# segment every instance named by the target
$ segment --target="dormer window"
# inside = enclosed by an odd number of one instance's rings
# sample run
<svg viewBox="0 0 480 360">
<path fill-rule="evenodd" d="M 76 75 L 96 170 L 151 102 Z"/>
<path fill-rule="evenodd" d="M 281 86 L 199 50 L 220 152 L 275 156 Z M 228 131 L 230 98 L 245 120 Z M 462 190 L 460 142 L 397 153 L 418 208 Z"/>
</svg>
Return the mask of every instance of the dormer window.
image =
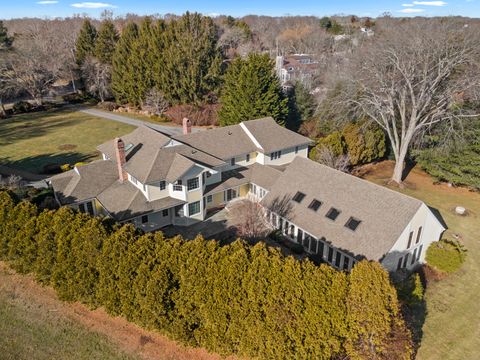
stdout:
<svg viewBox="0 0 480 360">
<path fill-rule="evenodd" d="M 270 157 L 271 161 L 281 158 L 281 150 L 279 151 L 277 151 L 270 154 Z"/>
<path fill-rule="evenodd" d="M 165 190 L 166 186 L 166 182 L 164 181 L 160 181 L 159 186 L 160 190 Z"/>
<path fill-rule="evenodd" d="M 333 221 L 336 220 L 336 219 L 340 213 L 341 212 L 337 209 L 333 207 L 327 212 L 326 217 Z"/>
<path fill-rule="evenodd" d="M 250 160 L 250 154 L 247 154 L 246 157 L 246 162 L 249 162 Z"/>
<path fill-rule="evenodd" d="M 230 164 L 232 165 L 230 166 L 235 166 L 235 162 L 236 164 L 235 159 L 236 158 L 231 158 Z"/>
<path fill-rule="evenodd" d="M 361 222 L 362 221 L 352 217 L 350 217 L 348 221 L 346 222 L 345 227 L 349 228 L 350 230 L 355 231 L 360 224 Z"/>
<path fill-rule="evenodd" d="M 316 212 L 320 207 L 322 203 L 318 200 L 317 199 L 313 199 L 311 203 L 309 204 L 308 208 Z"/>
<path fill-rule="evenodd" d="M 306 195 L 303 193 L 299 191 L 294 195 L 293 200 L 294 201 L 298 203 L 301 203 L 303 199 L 304 199 Z"/>
</svg>

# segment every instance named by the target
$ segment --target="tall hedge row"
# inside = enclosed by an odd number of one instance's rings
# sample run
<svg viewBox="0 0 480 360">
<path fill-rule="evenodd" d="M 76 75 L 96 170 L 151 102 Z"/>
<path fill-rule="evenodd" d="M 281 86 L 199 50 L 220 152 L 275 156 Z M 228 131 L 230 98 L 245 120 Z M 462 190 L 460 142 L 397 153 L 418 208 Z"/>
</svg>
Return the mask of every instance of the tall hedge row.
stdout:
<svg viewBox="0 0 480 360">
<path fill-rule="evenodd" d="M 264 359 L 315 359 L 348 358 L 354 359 L 391 358 L 405 359 L 411 357 L 410 336 L 399 314 L 397 298 L 386 273 L 377 263 L 361 262 L 349 273 L 337 271 L 326 265 L 316 266 L 310 262 L 282 256 L 278 250 L 259 244 L 252 247 L 240 240 L 226 246 L 199 237 L 192 241 L 185 241 L 179 237 L 165 239 L 161 232 L 142 234 L 131 225 L 109 227 L 99 219 L 64 208 L 39 213 L 35 206 L 27 202 L 16 202 L 8 192 L 0 192 L 0 257 L 18 271 L 25 273 L 32 272 L 38 280 L 55 288 L 61 298 L 68 301 L 80 301 L 92 307 L 103 306 L 111 315 L 120 315 L 146 328 L 160 331 L 177 340 L 223 354 L 233 354 Z"/>
</svg>

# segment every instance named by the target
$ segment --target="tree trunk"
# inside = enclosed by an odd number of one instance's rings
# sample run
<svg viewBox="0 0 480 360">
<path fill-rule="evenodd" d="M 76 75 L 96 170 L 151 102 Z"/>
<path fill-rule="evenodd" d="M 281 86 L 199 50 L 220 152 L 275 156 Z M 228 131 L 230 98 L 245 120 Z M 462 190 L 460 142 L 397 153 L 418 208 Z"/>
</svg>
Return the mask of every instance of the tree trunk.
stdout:
<svg viewBox="0 0 480 360">
<path fill-rule="evenodd" d="M 391 180 L 391 182 L 401 185 L 402 183 L 403 171 L 404 167 L 404 163 L 403 159 L 401 162 L 398 158 L 395 163 L 395 165 Z"/>
</svg>

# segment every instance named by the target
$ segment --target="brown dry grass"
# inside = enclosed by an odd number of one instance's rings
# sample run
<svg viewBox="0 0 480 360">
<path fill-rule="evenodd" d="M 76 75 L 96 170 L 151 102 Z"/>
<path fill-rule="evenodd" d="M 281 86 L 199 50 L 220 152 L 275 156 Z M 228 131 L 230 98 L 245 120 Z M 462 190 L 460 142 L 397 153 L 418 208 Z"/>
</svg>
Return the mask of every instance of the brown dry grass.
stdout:
<svg viewBox="0 0 480 360">
<path fill-rule="evenodd" d="M 100 334 L 108 339 L 119 351 L 135 358 L 139 357 L 151 360 L 221 360 L 221 356 L 209 353 L 205 349 L 197 348 L 188 348 L 157 333 L 144 330 L 120 317 L 111 317 L 103 309 L 91 310 L 79 303 L 66 303 L 59 300 L 52 288 L 39 286 L 31 276 L 18 275 L 4 263 L 0 262 L 0 300 L 7 302 L 15 308 L 29 312 L 28 317 L 38 325 L 48 327 L 53 325 L 43 321 L 42 316 L 38 316 L 37 312 L 54 314 L 59 320 L 81 325 L 90 333 Z M 18 329 L 7 329 L 17 333 Z M 237 359 L 234 357 L 229 357 L 230 360 Z M 82 343 L 83 338 L 77 340 Z M 59 347 L 64 346 L 60 342 Z M 36 359 L 35 355 L 30 359 Z M 26 343 L 27 347 L 32 345 Z"/>
</svg>

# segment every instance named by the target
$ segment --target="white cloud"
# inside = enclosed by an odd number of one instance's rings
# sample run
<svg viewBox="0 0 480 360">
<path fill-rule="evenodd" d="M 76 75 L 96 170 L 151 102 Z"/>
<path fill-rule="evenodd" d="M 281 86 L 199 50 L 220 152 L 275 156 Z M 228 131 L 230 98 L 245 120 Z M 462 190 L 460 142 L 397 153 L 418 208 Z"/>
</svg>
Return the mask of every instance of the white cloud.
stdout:
<svg viewBox="0 0 480 360">
<path fill-rule="evenodd" d="M 405 3 L 407 4 L 402 4 L 402 6 L 407 7 L 412 7 L 416 6 L 413 4 L 409 4 Z"/>
<path fill-rule="evenodd" d="M 432 6 L 445 6 L 449 3 L 442 1 L 413 1 L 413 4 L 417 5 Z"/>
<path fill-rule="evenodd" d="M 58 2 L 59 1 L 51 0 L 47 0 L 43 1 L 38 1 L 37 4 L 44 5 L 57 4 Z"/>
<path fill-rule="evenodd" d="M 104 8 L 117 8 L 117 6 L 108 3 L 96 2 L 82 2 L 80 3 L 75 3 L 71 4 L 72 7 L 79 8 L 95 9 Z"/>
<path fill-rule="evenodd" d="M 415 8 L 405 8 L 407 9 L 398 10 L 398 12 L 403 13 L 420 13 L 425 11 L 425 9 Z"/>
</svg>

